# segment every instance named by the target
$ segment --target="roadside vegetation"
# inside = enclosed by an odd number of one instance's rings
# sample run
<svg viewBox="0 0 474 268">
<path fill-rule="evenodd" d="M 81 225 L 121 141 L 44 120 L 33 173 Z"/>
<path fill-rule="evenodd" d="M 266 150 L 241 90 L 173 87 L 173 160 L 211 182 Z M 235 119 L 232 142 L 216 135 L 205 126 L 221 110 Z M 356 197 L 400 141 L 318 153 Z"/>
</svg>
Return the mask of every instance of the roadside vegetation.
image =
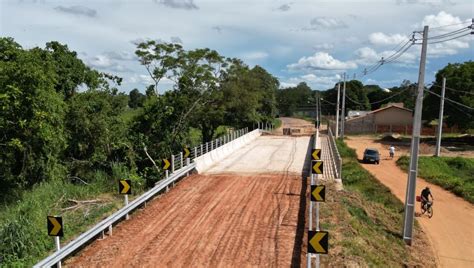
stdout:
<svg viewBox="0 0 474 268">
<path fill-rule="evenodd" d="M 228 130 L 254 126 L 258 122 L 274 122 L 276 115 L 276 93 L 279 81 L 260 66 L 250 68 L 238 59 L 225 57 L 210 49 L 185 50 L 180 44 L 146 41 L 137 45 L 136 57 L 151 76 L 152 84 L 142 89 L 133 89 L 129 93 L 119 92 L 118 88 L 122 83 L 122 78 L 89 68 L 67 45 L 51 41 L 43 47 L 24 48 L 11 38 L 0 38 L 0 154 L 0 266 L 31 266 L 54 249 L 52 238 L 46 235 L 46 215 L 62 215 L 65 226 L 63 243 L 72 238 L 123 205 L 123 200 L 117 193 L 118 179 L 131 179 L 135 196 L 154 184 L 163 177 L 163 171 L 152 163 L 181 151 L 184 146 L 191 147 L 226 134 Z M 160 84 L 162 80 L 174 81 L 173 85 L 166 88 Z"/>
<path fill-rule="evenodd" d="M 336 191 L 333 184 L 328 184 L 329 190 L 325 191 L 328 199 L 321 207 L 321 229 L 330 231 L 330 253 L 329 258 L 322 258 L 331 266 L 394 267 L 405 266 L 409 267 L 418 266 L 435 266 L 434 256 L 424 234 L 416 223 L 415 238 L 417 242 L 411 247 L 405 246 L 402 237 L 403 205 L 391 192 L 358 163 L 355 151 L 339 140 L 337 145 L 343 161 L 343 178 L 344 190 Z"/>
<path fill-rule="evenodd" d="M 418 175 L 422 178 L 430 182 L 440 186 L 449 191 L 463 198 L 471 203 L 474 203 L 474 159 L 470 158 L 454 157 L 431 157 L 424 156 L 419 157 L 418 166 Z M 410 158 L 407 156 L 402 156 L 397 161 L 397 165 L 406 171 L 408 171 Z"/>
</svg>

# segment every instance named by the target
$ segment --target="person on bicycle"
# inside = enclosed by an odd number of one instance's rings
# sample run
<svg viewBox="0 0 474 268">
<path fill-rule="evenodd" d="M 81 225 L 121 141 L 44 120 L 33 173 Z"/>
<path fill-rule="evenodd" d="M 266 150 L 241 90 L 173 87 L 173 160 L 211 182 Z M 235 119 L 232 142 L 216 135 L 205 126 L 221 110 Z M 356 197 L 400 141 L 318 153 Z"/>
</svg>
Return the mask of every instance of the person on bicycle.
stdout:
<svg viewBox="0 0 474 268">
<path fill-rule="evenodd" d="M 395 150 L 395 148 L 392 144 L 389 148 L 390 159 L 391 158 L 395 157 L 394 156 Z"/>
<path fill-rule="evenodd" d="M 427 186 L 422 190 L 421 195 L 421 204 L 423 208 L 430 200 L 429 201 L 429 197 L 431 197 L 431 201 L 435 200 L 434 199 L 429 187 Z"/>
</svg>

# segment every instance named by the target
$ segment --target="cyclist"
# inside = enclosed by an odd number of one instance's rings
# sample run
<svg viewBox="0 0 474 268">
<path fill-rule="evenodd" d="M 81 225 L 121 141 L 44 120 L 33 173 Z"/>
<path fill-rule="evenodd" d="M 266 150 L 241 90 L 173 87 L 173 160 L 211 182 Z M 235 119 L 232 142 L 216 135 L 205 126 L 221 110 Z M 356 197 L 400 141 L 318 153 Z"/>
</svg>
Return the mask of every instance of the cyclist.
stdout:
<svg viewBox="0 0 474 268">
<path fill-rule="evenodd" d="M 435 200 L 434 199 L 429 187 L 427 186 L 422 190 L 421 195 L 421 206 L 423 207 L 430 201 L 429 198 L 430 197 L 431 197 L 431 201 Z"/>
<path fill-rule="evenodd" d="M 392 144 L 389 148 L 390 159 L 391 157 L 393 159 L 395 151 L 395 148 Z"/>
</svg>

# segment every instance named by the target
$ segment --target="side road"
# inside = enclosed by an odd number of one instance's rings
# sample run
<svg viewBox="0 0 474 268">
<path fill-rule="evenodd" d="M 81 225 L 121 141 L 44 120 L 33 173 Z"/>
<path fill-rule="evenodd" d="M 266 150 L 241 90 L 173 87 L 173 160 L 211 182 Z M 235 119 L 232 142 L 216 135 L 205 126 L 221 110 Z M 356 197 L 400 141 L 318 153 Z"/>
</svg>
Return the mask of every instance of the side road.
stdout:
<svg viewBox="0 0 474 268">
<path fill-rule="evenodd" d="M 430 186 L 435 199 L 434 206 L 434 215 L 431 219 L 418 215 L 420 210 L 418 205 L 416 211 L 418 216 L 417 220 L 428 235 L 434 248 L 436 254 L 441 267 L 474 267 L 474 206 L 468 202 L 443 189 L 420 178 L 417 178 L 417 194 L 426 186 Z M 396 159 L 390 160 L 387 159 L 387 149 L 380 144 L 367 137 L 349 137 L 345 142 L 357 151 L 358 158 L 361 159 L 365 148 L 370 147 L 379 149 L 381 153 L 381 160 L 380 165 L 363 164 L 363 167 L 389 188 L 395 196 L 404 202 L 405 196 L 407 177 L 406 173 L 396 166 Z"/>
</svg>

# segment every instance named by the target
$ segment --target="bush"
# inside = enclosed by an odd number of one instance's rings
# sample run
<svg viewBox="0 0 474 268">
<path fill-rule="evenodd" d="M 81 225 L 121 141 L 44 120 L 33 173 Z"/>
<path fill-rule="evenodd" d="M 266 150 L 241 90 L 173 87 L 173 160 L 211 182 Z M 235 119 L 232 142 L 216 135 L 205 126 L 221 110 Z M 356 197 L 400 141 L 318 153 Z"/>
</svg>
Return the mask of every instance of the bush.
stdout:
<svg viewBox="0 0 474 268">
<path fill-rule="evenodd" d="M 427 157 L 423 156 L 419 157 L 418 168 L 418 175 L 428 181 L 438 185 L 474 204 L 474 159 L 455 157 Z M 407 156 L 402 156 L 397 162 L 398 166 L 405 170 L 408 170 L 410 158 Z"/>
</svg>

